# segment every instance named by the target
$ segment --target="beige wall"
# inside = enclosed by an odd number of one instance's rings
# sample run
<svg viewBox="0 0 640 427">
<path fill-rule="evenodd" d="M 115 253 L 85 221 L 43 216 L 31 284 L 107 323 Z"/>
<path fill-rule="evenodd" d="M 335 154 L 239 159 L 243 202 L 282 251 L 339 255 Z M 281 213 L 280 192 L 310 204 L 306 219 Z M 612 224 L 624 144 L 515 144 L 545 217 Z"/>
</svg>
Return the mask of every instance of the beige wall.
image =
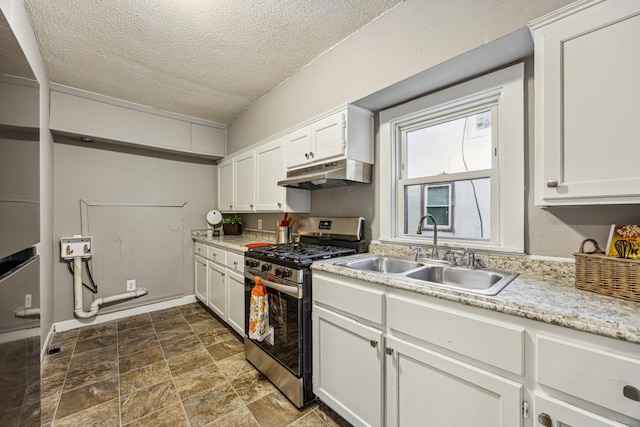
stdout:
<svg viewBox="0 0 640 427">
<path fill-rule="evenodd" d="M 568 4 L 574 0 L 520 0 L 502 1 L 498 0 L 468 1 L 408 0 L 319 58 L 255 104 L 228 127 L 228 153 L 233 152 L 284 130 L 341 104 L 355 101 L 522 28 L 531 20 Z M 570 258 L 584 238 L 593 237 L 605 245 L 610 223 L 639 222 L 640 209 L 637 205 L 558 208 L 541 209 L 533 205 L 532 183 L 533 179 L 533 67 L 530 59 L 527 63 L 528 84 L 527 95 L 526 150 L 526 216 L 515 220 L 525 221 L 525 252 L 532 255 Z M 364 215 L 374 238 L 379 236 L 376 210 L 379 178 L 374 170 L 374 185 L 315 191 L 312 196 L 312 215 Z"/>
<path fill-rule="evenodd" d="M 81 217 L 80 200 L 107 202 L 111 201 L 160 202 L 184 201 L 182 231 L 183 261 L 181 279 L 173 285 L 176 295 L 193 295 L 193 242 L 191 238 L 191 229 L 206 227 L 205 214 L 214 207 L 213 202 L 217 197 L 215 184 L 217 169 L 211 162 L 119 146 L 95 143 L 90 145 L 55 143 L 54 147 L 55 183 L 54 189 L 55 199 L 54 239 L 57 243 L 61 237 L 81 233 Z M 73 319 L 73 303 L 72 278 L 63 262 L 58 260 L 59 251 L 56 247 L 54 266 L 54 322 Z M 153 265 L 154 252 L 163 250 L 149 246 L 149 251 L 135 254 L 132 263 Z M 144 304 L 144 299 L 138 299 L 135 303 Z M 112 283 L 101 289 L 112 287 Z M 155 218 L 148 218 L 151 223 Z"/>
</svg>

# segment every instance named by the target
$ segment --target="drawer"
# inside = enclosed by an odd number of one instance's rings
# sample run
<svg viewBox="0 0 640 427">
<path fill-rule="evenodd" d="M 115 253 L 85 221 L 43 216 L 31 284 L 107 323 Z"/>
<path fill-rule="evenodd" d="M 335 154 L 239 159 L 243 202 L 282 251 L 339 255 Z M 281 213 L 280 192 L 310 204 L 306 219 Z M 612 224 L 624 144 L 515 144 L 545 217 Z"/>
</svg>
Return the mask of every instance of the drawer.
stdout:
<svg viewBox="0 0 640 427">
<path fill-rule="evenodd" d="M 205 258 L 208 256 L 207 251 L 208 246 L 204 244 L 197 242 L 195 242 L 194 249 L 195 254 Z"/>
<path fill-rule="evenodd" d="M 524 344 L 525 332 L 524 328 L 516 327 L 490 319 L 471 315 L 461 312 L 447 309 L 424 302 L 417 302 L 390 294 L 387 301 L 387 320 L 389 329 L 402 335 L 407 335 L 502 369 L 520 375 L 524 375 Z"/>
<path fill-rule="evenodd" d="M 244 256 L 236 254 L 232 252 L 227 252 L 226 265 L 228 268 L 240 274 L 244 274 Z"/>
<path fill-rule="evenodd" d="M 341 311 L 348 315 L 358 317 L 379 324 L 383 324 L 384 292 L 376 289 L 371 289 L 349 281 L 348 279 L 341 280 L 337 280 L 326 278 L 318 274 L 314 274 L 313 279 L 313 297 L 314 303 L 320 303 L 324 305 Z"/>
<path fill-rule="evenodd" d="M 217 247 L 209 246 L 208 249 L 208 253 L 207 257 L 211 260 L 217 263 L 224 265 L 226 265 L 226 251 Z"/>
<path fill-rule="evenodd" d="M 537 358 L 537 382 L 542 385 L 550 387 L 634 418 L 640 420 L 640 401 L 633 400 L 634 390 L 640 390 L 640 358 L 632 358 L 600 349 L 578 342 L 574 342 L 552 336 L 540 335 L 537 340 L 536 354 Z M 638 354 L 640 354 L 640 345 L 638 345 Z"/>
</svg>

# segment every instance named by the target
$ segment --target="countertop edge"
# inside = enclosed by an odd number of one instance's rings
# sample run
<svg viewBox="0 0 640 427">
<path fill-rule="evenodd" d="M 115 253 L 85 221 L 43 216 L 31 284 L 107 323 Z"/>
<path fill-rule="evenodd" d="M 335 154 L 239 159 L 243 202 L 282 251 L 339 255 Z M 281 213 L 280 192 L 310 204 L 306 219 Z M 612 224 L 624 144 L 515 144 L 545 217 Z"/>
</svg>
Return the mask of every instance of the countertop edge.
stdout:
<svg viewBox="0 0 640 427">
<path fill-rule="evenodd" d="M 577 289 L 571 284 L 564 281 L 547 279 L 541 280 L 528 277 L 519 276 L 496 296 L 479 295 L 433 286 L 416 284 L 397 276 L 365 272 L 335 265 L 338 262 L 344 262 L 346 257 L 338 259 L 323 260 L 312 264 L 311 269 L 336 274 L 342 276 L 371 282 L 390 287 L 506 314 L 603 336 L 633 343 L 640 344 L 640 306 L 636 303 Z M 346 258 L 355 259 L 372 255 L 360 254 Z"/>
</svg>

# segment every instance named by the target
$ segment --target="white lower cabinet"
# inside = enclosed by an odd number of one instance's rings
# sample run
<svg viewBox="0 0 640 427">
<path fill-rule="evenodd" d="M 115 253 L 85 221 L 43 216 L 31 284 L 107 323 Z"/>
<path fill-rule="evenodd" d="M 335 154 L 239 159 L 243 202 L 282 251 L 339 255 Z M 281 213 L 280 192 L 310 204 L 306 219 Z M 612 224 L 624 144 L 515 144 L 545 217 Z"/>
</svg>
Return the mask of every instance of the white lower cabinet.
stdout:
<svg viewBox="0 0 640 427">
<path fill-rule="evenodd" d="M 383 330 L 364 325 L 350 318 L 315 305 L 313 309 L 314 392 L 320 399 L 354 425 L 381 426 L 384 414 L 383 408 Z"/>
<path fill-rule="evenodd" d="M 227 310 L 226 312 L 227 289 L 226 271 L 225 267 L 211 261 L 208 261 L 208 297 L 207 304 L 217 315 L 226 320 Z"/>
<path fill-rule="evenodd" d="M 195 296 L 204 303 L 217 315 L 236 331 L 239 335 L 244 335 L 245 312 L 244 281 L 244 272 L 243 255 L 211 246 L 196 242 L 195 247 Z"/>
<path fill-rule="evenodd" d="M 207 269 L 207 260 L 201 256 L 195 255 L 195 296 L 202 302 L 206 304 L 207 302 L 207 290 L 208 286 Z"/>
<path fill-rule="evenodd" d="M 520 426 L 522 422 L 521 408 L 523 385 L 428 349 L 391 336 L 387 336 L 385 351 L 387 355 L 386 368 L 386 426 L 463 426 L 486 427 L 511 427 Z"/>
<path fill-rule="evenodd" d="M 244 335 L 245 311 L 244 276 L 232 271 L 227 270 L 227 300 L 228 304 L 227 323 L 237 332 L 241 335 Z"/>
<path fill-rule="evenodd" d="M 536 408 L 535 413 L 536 413 L 535 426 L 552 427 L 625 427 L 629 424 L 624 424 L 598 415 L 560 400 L 539 394 L 534 396 Z"/>
<path fill-rule="evenodd" d="M 355 426 L 412 426 L 547 427 L 640 427 L 640 345 L 519 317 L 482 309 L 330 273 L 313 270 L 313 375 L 314 391 L 319 399 Z"/>
<path fill-rule="evenodd" d="M 401 329 L 408 324 L 416 325 L 422 329 L 436 329 L 425 325 L 419 312 L 427 306 L 412 307 L 413 302 L 404 295 L 390 297 L 384 287 L 352 279 L 314 271 L 313 340 L 314 372 L 313 376 L 314 392 L 318 398 L 355 426 L 463 426 L 514 427 L 522 426 L 523 384 L 436 351 L 420 337 L 414 337 Z M 519 332 L 517 327 L 502 334 L 497 328 L 502 326 L 495 322 L 485 331 L 479 330 L 476 318 L 462 319 L 458 313 L 451 312 L 449 317 L 455 320 L 447 343 L 460 348 L 465 348 L 458 336 L 473 326 L 474 333 L 496 334 L 506 345 L 505 351 L 511 355 L 521 356 L 522 342 L 518 340 Z M 472 357 L 484 357 L 483 352 L 473 352 L 477 345 L 469 346 Z M 404 323 L 398 319 L 404 317 L 413 316 Z M 395 302 L 391 308 L 390 298 Z"/>
<path fill-rule="evenodd" d="M 604 347 L 597 342 L 592 343 L 571 339 L 561 335 L 538 334 L 536 343 L 537 363 L 536 382 L 544 392 L 537 393 L 535 397 L 535 409 L 538 425 L 543 426 L 633 426 L 640 426 L 640 349 L 632 345 L 629 354 L 623 345 L 618 349 L 611 349 Z M 606 412 L 601 412 L 602 416 L 597 414 L 601 408 L 606 408 Z"/>
</svg>

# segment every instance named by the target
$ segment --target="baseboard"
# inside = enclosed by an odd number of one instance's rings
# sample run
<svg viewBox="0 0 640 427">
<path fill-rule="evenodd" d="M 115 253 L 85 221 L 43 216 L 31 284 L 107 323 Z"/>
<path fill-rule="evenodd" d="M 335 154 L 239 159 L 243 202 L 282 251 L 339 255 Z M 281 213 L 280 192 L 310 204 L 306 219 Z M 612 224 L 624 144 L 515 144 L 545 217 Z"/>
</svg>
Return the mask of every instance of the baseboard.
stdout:
<svg viewBox="0 0 640 427">
<path fill-rule="evenodd" d="M 94 318 L 81 320 L 73 319 L 54 323 L 51 328 L 55 333 L 73 329 L 84 326 L 103 323 L 131 316 L 189 304 L 197 301 L 195 295 L 190 295 L 179 298 L 132 308 L 105 314 L 99 314 Z M 50 336 L 48 334 L 47 341 L 48 346 Z"/>
<path fill-rule="evenodd" d="M 0 334 L 0 344 L 33 337 L 36 336 L 40 336 L 41 331 L 39 327 L 33 327 L 35 328 L 30 328 L 14 331 L 4 333 Z"/>
</svg>

